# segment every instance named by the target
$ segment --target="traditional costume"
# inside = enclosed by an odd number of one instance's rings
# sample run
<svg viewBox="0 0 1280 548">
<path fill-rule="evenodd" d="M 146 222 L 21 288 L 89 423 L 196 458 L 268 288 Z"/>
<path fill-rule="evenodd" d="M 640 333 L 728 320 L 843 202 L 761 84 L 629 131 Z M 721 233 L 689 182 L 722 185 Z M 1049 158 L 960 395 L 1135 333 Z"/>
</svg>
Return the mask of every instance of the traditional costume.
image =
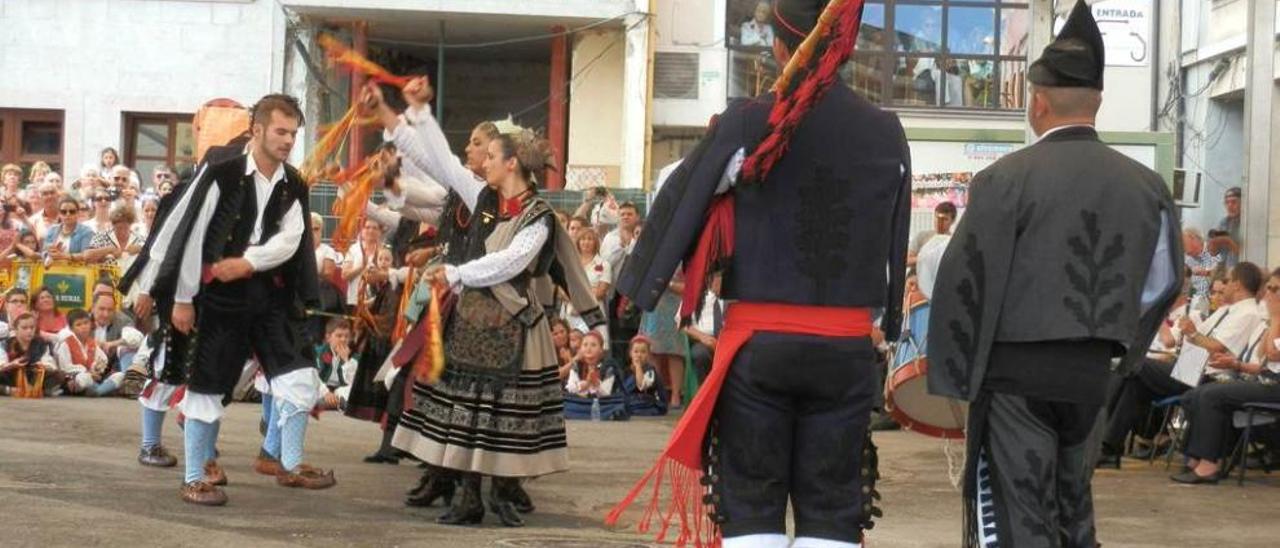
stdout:
<svg viewBox="0 0 1280 548">
<path fill-rule="evenodd" d="M 444 524 L 477 523 L 485 513 L 479 494 L 481 475 L 494 476 L 490 505 L 506 525 L 522 524 L 510 503 L 519 479 L 567 470 L 567 447 L 557 362 L 545 312 L 547 303 L 533 281 L 549 275 L 564 287 L 579 312 L 593 326 L 602 324 L 605 317 L 591 294 L 572 243 L 554 218 L 550 204 L 533 192 L 504 200 L 451 155 L 442 131 L 428 111 L 412 112 L 388 134 L 406 160 L 453 190 L 472 212 L 464 234 L 445 234 L 449 247 L 446 270 L 451 283 L 460 293 L 444 332 L 446 368 L 436 385 L 414 381 L 414 408 L 405 410 L 392 444 L 434 466 L 463 473 L 463 495 L 451 512 L 440 518 Z"/>
<path fill-rule="evenodd" d="M 187 353 L 191 373 L 181 407 L 185 416 L 186 474 L 183 492 L 184 500 L 202 504 L 225 504 L 225 495 L 201 480 L 201 465 L 212 458 L 217 423 L 224 413 L 223 401 L 236 384 L 246 359 L 253 353 L 270 382 L 274 405 L 269 421 L 278 421 L 281 433 L 279 485 L 318 488 L 334 485 L 333 476 L 301 463 L 308 413 L 318 400 L 320 382 L 314 364 L 313 349 L 302 333 L 305 307 L 316 303 L 317 278 L 312 242 L 304 220 L 308 218 L 308 189 L 295 168 L 282 163 L 273 174 L 260 173 L 249 153 L 206 166 L 184 192 L 154 240 L 148 263 L 137 279 L 142 289 L 159 303 L 193 302 L 198 310 Z M 211 265 L 229 257 L 243 257 L 255 267 L 251 277 L 221 283 L 209 273 Z"/>
<path fill-rule="evenodd" d="M 1035 143 L 1000 160 L 973 177 L 967 209 L 945 253 L 934 288 L 929 331 L 930 392 L 970 402 L 966 439 L 968 456 L 964 489 L 964 546 L 1094 547 L 1096 543 L 1090 482 L 1094 465 L 1090 438 L 1110 380 L 1112 359 L 1121 356 L 1121 372 L 1139 363 L 1180 288 L 1181 256 L 1177 209 L 1160 175 L 1104 145 L 1091 125 L 1052 127 Z M 1102 37 L 1086 3 L 1078 2 L 1060 33 L 1028 71 L 1035 86 L 1102 89 L 1104 63 Z"/>
<path fill-rule="evenodd" d="M 682 418 L 659 461 L 606 520 L 612 524 L 649 482 L 669 483 L 652 489 L 675 497 L 664 510 L 651 500 L 640 528 L 645 531 L 655 513 L 662 513 L 660 540 L 675 516 L 679 530 L 676 544 L 740 546 L 787 546 L 786 517 L 789 501 L 794 514 L 796 546 L 858 546 L 879 510 L 873 507 L 876 458 L 866 430 L 877 385 L 871 339 L 872 308 L 885 308 L 886 339 L 897 339 L 905 277 L 911 179 L 907 141 L 898 117 L 877 107 L 838 82 L 837 69 L 851 53 L 862 11 L 860 0 L 782 0 L 773 4 L 780 37 L 794 54 L 776 92 L 730 107 L 666 182 L 652 205 L 645 229 L 618 281 L 618 290 L 646 310 L 655 307 L 679 262 L 685 265 L 684 321 L 697 308 L 713 269 L 725 268 L 722 296 L 729 303 L 710 374 Z"/>
</svg>

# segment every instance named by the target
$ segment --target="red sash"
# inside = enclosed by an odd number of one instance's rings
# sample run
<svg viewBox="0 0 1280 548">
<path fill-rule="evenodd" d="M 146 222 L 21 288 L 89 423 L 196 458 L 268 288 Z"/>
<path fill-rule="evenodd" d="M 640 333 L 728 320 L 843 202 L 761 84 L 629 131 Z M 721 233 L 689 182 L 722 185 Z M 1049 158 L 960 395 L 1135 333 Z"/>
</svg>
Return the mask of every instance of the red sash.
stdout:
<svg viewBox="0 0 1280 548">
<path fill-rule="evenodd" d="M 867 308 L 843 308 L 757 303 L 734 303 L 728 307 L 724 326 L 715 351 L 711 371 L 675 428 L 666 447 L 655 464 L 611 511 L 604 522 L 614 526 L 625 509 L 633 503 L 643 489 L 652 482 L 652 496 L 638 525 L 639 532 L 648 532 L 658 509 L 663 483 L 669 482 L 669 499 L 660 519 L 657 541 L 662 544 L 675 516 L 679 521 L 679 535 L 674 541 L 677 546 L 719 546 L 721 533 L 711 522 L 706 505 L 702 501 L 702 455 L 703 441 L 721 388 L 737 352 L 757 331 L 805 334 L 836 337 L 868 336 L 872 330 L 871 311 Z"/>
</svg>

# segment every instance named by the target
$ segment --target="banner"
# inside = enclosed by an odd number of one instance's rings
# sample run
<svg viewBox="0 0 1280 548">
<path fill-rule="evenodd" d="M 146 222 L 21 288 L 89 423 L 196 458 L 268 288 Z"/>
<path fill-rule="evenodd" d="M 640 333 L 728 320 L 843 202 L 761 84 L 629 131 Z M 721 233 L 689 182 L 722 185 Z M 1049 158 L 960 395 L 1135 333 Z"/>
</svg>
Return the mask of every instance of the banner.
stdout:
<svg viewBox="0 0 1280 548">
<path fill-rule="evenodd" d="M 53 292 L 57 308 L 64 312 L 74 309 L 90 309 L 92 305 L 92 290 L 99 281 L 113 285 L 119 277 L 118 268 L 96 265 L 55 261 L 46 266 L 40 261 L 11 261 L 0 265 L 0 291 L 6 291 L 11 287 L 19 287 L 30 293 L 42 287 L 47 287 Z M 120 296 L 116 291 L 117 303 Z"/>
</svg>

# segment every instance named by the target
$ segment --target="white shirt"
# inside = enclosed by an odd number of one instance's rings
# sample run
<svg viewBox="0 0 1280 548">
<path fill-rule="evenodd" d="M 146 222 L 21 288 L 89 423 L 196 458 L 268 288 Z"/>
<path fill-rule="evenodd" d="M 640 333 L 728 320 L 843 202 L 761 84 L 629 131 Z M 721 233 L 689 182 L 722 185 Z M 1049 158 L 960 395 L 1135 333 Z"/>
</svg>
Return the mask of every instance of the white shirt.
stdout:
<svg viewBox="0 0 1280 548">
<path fill-rule="evenodd" d="M 578 365 L 576 361 L 574 365 L 570 370 L 565 386 L 565 390 L 570 393 L 580 396 L 586 397 L 590 396 L 603 397 L 608 396 L 612 394 L 615 377 L 611 375 L 605 378 L 602 378 L 598 389 L 590 388 L 586 390 L 580 390 L 580 385 L 583 380 L 578 374 Z"/>
<path fill-rule="evenodd" d="M 601 243 L 600 253 L 608 262 L 612 272 L 609 282 L 613 284 L 626 259 L 634 250 L 636 243 L 634 236 L 626 246 L 621 245 L 621 228 L 617 228 L 606 234 Z"/>
<path fill-rule="evenodd" d="M 343 263 L 342 256 L 333 248 L 327 244 L 321 243 L 314 251 L 318 271 L 322 266 L 325 259 L 330 260 L 334 262 L 335 266 L 339 266 Z"/>
<path fill-rule="evenodd" d="M 280 165 L 270 179 L 258 171 L 251 155 L 246 160 L 246 175 L 253 174 L 258 217 L 255 222 L 249 246 L 243 256 L 257 272 L 278 267 L 290 258 L 299 249 L 302 235 L 307 226 L 303 218 L 301 206 L 295 201 L 282 218 L 279 231 L 265 242 L 261 242 L 263 213 L 276 184 L 283 182 L 285 175 L 284 165 Z M 190 303 L 199 290 L 201 279 L 203 246 L 208 225 L 216 209 L 220 194 L 218 185 L 211 185 L 185 244 L 175 299 L 178 303 Z M 186 188 L 153 242 L 147 265 L 139 277 L 138 285 L 143 293 L 149 292 L 162 263 L 177 226 L 190 207 L 193 191 L 208 173 L 206 164 Z"/>
<path fill-rule="evenodd" d="M 1207 319 L 1201 322 L 1195 322 L 1197 329 L 1200 333 L 1221 343 L 1234 355 L 1238 356 L 1248 345 L 1250 336 L 1258 325 L 1264 322 L 1264 315 L 1255 299 L 1247 298 L 1229 306 L 1221 307 Z"/>
<path fill-rule="evenodd" d="M 941 234 L 932 236 L 918 251 L 916 267 L 917 277 L 917 284 L 921 292 L 926 298 L 931 300 L 938 270 L 942 259 L 952 237 L 950 234 Z"/>
<path fill-rule="evenodd" d="M 357 241 L 348 248 L 347 254 L 345 260 L 342 264 L 343 268 L 348 269 L 359 266 L 359 270 L 355 276 L 347 281 L 347 305 L 354 305 L 358 304 L 359 291 L 361 283 L 361 277 L 366 269 L 372 264 L 377 252 L 378 247 L 374 247 L 372 256 L 366 257 L 364 250 L 364 243 Z"/>
<path fill-rule="evenodd" d="M 107 365 L 107 357 L 100 347 L 95 345 L 92 365 L 89 369 L 73 362 L 70 344 L 81 344 L 75 336 L 71 336 L 58 343 L 55 350 L 55 356 L 60 370 L 66 373 L 78 373 L 98 371 L 102 371 Z M 86 349 L 81 345 L 82 351 Z"/>
</svg>

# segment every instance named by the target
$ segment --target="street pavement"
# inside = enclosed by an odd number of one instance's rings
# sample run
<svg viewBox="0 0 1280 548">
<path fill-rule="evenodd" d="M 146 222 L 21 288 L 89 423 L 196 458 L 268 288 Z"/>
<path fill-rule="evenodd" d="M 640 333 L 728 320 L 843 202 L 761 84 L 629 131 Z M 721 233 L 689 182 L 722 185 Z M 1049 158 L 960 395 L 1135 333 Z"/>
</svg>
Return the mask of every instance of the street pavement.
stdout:
<svg viewBox="0 0 1280 548">
<path fill-rule="evenodd" d="M 375 425 L 328 413 L 308 428 L 307 462 L 336 470 L 338 486 L 325 492 L 277 488 L 273 479 L 253 474 L 250 465 L 259 443 L 259 406 L 239 403 L 230 407 L 219 446 L 230 483 L 228 506 L 210 509 L 186 504 L 177 498 L 182 468 L 154 469 L 136 464 L 140 416 L 135 401 L 62 398 L 43 400 L 0 399 L 0 406 L 0 546 L 199 546 L 270 547 L 274 546 L 582 547 L 648 546 L 651 540 L 628 527 L 610 531 L 601 524 L 603 516 L 652 462 L 675 420 L 668 418 L 616 423 L 571 422 L 569 429 L 572 471 L 531 481 L 526 485 L 538 508 L 523 529 L 503 529 L 491 515 L 479 527 L 446 527 L 433 523 L 441 508 L 412 509 L 402 506 L 403 492 L 414 484 L 420 471 L 408 462 L 397 466 L 364 464 L 359 459 L 373 450 L 381 434 Z M 1243 488 L 1232 482 L 1214 486 L 1183 486 L 1168 481 L 1164 465 L 1126 460 L 1122 471 L 1100 470 L 1094 481 L 1100 541 L 1107 547 L 1271 547 L 1280 545 L 1280 521 L 1273 518 L 1280 507 L 1280 478 L 1253 472 Z M 960 543 L 960 501 L 949 479 L 946 447 L 939 441 L 908 432 L 878 433 L 885 515 L 868 536 L 868 547 L 954 547 Z M 165 424 L 164 444 L 181 457 L 181 434 L 171 418 Z M 631 526 L 639 512 L 626 514 Z M 953 454 L 962 455 L 962 446 L 954 445 Z"/>
</svg>

